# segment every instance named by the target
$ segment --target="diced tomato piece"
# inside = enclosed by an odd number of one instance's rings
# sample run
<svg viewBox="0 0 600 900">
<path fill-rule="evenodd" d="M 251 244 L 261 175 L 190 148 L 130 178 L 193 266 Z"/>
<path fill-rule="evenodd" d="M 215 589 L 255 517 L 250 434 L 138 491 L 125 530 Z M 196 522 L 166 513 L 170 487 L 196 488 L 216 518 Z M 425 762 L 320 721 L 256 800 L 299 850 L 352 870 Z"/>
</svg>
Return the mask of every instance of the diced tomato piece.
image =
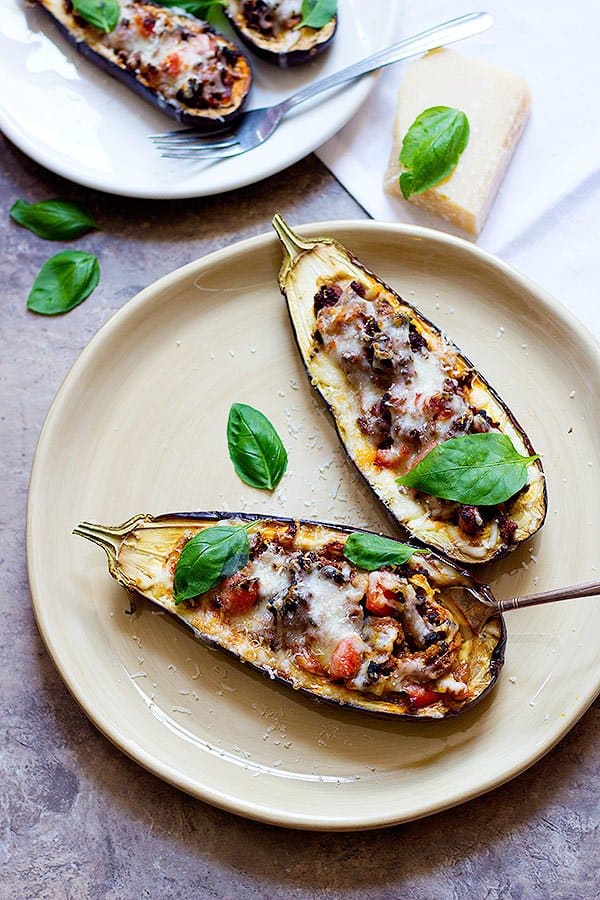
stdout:
<svg viewBox="0 0 600 900">
<path fill-rule="evenodd" d="M 162 67 L 166 74 L 174 77 L 180 74 L 181 70 L 181 58 L 178 53 L 175 52 L 166 57 L 163 62 Z"/>
<path fill-rule="evenodd" d="M 221 608 L 227 613 L 231 615 L 238 615 L 249 611 L 253 606 L 258 598 L 259 588 L 259 584 L 258 580 L 249 580 L 242 573 L 238 572 L 225 580 L 221 586 L 218 596 Z"/>
<path fill-rule="evenodd" d="M 386 616 L 391 615 L 395 608 L 392 602 L 394 595 L 390 590 L 386 590 L 382 584 L 382 579 L 380 575 L 370 574 L 365 603 L 367 611 L 375 615 Z"/>
<path fill-rule="evenodd" d="M 351 637 L 341 639 L 337 645 L 332 655 L 329 669 L 332 679 L 346 679 L 351 678 L 357 674 L 360 668 L 362 661 L 362 655 L 360 651 L 357 647 L 355 640 Z"/>
<path fill-rule="evenodd" d="M 403 445 L 398 447 L 393 447 L 386 450 L 377 450 L 374 457 L 374 464 L 382 468 L 395 468 L 402 465 L 410 455 L 412 449 L 407 445 Z"/>
<path fill-rule="evenodd" d="M 152 15 L 141 15 L 141 14 L 135 17 L 135 21 L 137 25 L 138 31 L 141 35 L 150 36 L 154 31 L 154 27 L 156 24 L 157 19 Z"/>
<path fill-rule="evenodd" d="M 366 608 L 371 614 L 382 616 L 388 616 L 392 614 L 395 608 L 390 597 L 386 592 L 378 590 L 373 592 L 369 589 L 366 599 Z"/>
<path fill-rule="evenodd" d="M 443 695 L 417 685 L 413 685 L 406 688 L 406 693 L 408 694 L 411 706 L 416 709 L 425 707 L 433 704 L 441 699 Z"/>
<path fill-rule="evenodd" d="M 449 418 L 452 412 L 452 408 L 450 400 L 442 394 L 438 394 L 431 397 L 426 401 L 425 406 L 429 414 L 436 419 L 445 419 Z"/>
</svg>

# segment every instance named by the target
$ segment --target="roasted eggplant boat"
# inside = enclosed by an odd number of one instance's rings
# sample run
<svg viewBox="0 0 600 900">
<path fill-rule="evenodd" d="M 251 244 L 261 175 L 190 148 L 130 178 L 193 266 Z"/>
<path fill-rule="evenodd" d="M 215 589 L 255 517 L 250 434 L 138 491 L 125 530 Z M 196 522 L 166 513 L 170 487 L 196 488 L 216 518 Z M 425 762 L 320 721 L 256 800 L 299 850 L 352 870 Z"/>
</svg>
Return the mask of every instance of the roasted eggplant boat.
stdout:
<svg viewBox="0 0 600 900">
<path fill-rule="evenodd" d="M 245 56 L 227 39 L 204 22 L 182 12 L 176 12 L 153 3 L 134 0 L 119 0 L 120 14 L 115 29 L 106 33 L 90 24 L 77 14 L 69 0 L 38 0 L 43 9 L 51 16 L 62 32 L 80 53 L 177 121 L 207 131 L 220 128 L 236 119 L 241 111 L 251 86 L 251 68 Z"/>
<path fill-rule="evenodd" d="M 158 516 L 139 515 L 118 528 L 81 523 L 74 532 L 104 547 L 112 576 L 122 585 L 167 610 L 188 626 L 201 641 L 227 651 L 258 671 L 313 698 L 375 714 L 414 719 L 441 719 L 469 708 L 492 688 L 503 662 L 505 631 L 501 617 L 493 617 L 477 634 L 445 592 L 454 586 L 475 587 L 474 579 L 428 552 L 416 552 L 400 564 L 364 570 L 346 556 L 350 534 L 372 540 L 375 536 L 319 523 L 230 513 L 189 513 Z M 217 549 L 216 533 L 233 529 L 248 536 L 245 554 L 223 559 L 212 589 L 180 601 L 176 591 L 185 554 L 197 562 L 199 538 Z M 490 597 L 489 589 L 477 583 L 478 592 Z M 396 548 L 409 549 L 389 540 Z"/>
<path fill-rule="evenodd" d="M 283 67 L 293 66 L 307 62 L 325 50 L 333 39 L 337 26 L 337 15 L 333 16 L 322 28 L 298 27 L 302 19 L 302 0 L 226 0 L 225 12 L 232 26 L 241 39 L 256 54 L 267 61 Z"/>
<path fill-rule="evenodd" d="M 403 532 L 462 564 L 486 563 L 507 553 L 534 534 L 543 524 L 547 505 L 545 481 L 539 458 L 527 464 L 524 487 L 502 504 L 474 506 L 439 498 L 398 484 L 396 480 L 412 470 L 429 452 L 451 438 L 466 435 L 497 433 L 508 435 L 517 454 L 534 455 L 530 441 L 503 401 L 473 366 L 435 325 L 364 267 L 334 239 L 302 239 L 277 215 L 273 224 L 286 252 L 278 281 L 288 305 L 297 343 L 311 382 L 327 404 L 347 454 Z"/>
</svg>

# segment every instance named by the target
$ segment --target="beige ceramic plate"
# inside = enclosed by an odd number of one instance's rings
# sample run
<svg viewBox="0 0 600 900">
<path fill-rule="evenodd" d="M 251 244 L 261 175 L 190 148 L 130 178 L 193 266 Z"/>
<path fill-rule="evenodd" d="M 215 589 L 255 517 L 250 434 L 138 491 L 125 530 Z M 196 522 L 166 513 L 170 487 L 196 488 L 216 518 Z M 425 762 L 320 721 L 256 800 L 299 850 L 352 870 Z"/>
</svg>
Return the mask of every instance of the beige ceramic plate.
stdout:
<svg viewBox="0 0 600 900">
<path fill-rule="evenodd" d="M 34 608 L 46 645 L 72 693 L 99 728 L 127 754 L 164 779 L 206 801 L 255 819 L 302 828 L 347 829 L 376 827 L 420 817 L 478 795 L 516 775 L 550 749 L 586 709 L 598 690 L 597 632 L 600 626 L 600 601 L 592 598 L 510 615 L 506 667 L 488 703 L 453 722 L 408 727 L 314 705 L 197 644 L 181 627 L 142 604 L 136 616 L 126 616 L 127 596 L 109 577 L 103 552 L 69 533 L 81 518 L 115 524 L 140 511 L 242 509 L 318 518 L 389 530 L 388 523 L 345 460 L 330 422 L 308 387 L 275 278 L 281 254 L 273 236 L 265 235 L 233 246 L 180 269 L 141 292 L 102 329 L 79 358 L 59 391 L 41 435 L 32 474 L 28 526 L 28 560 Z M 506 266 L 459 239 L 423 229 L 359 222 L 320 224 L 303 230 L 313 235 L 332 234 L 451 335 L 508 402 L 545 459 L 550 501 L 547 525 L 529 545 L 486 572 L 500 596 L 597 578 L 600 472 L 597 426 L 600 419 L 600 350 L 573 317 Z M 257 405 L 274 422 L 290 451 L 289 471 L 274 497 L 245 487 L 235 476 L 226 452 L 225 422 L 233 400 Z"/>
</svg>

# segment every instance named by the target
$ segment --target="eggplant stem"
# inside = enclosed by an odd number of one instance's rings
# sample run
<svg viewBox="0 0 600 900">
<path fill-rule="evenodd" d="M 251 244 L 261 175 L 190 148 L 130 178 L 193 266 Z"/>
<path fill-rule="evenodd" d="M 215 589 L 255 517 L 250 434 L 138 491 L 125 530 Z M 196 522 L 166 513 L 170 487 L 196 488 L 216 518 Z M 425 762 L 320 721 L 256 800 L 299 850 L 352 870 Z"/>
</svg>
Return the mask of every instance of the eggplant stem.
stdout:
<svg viewBox="0 0 600 900">
<path fill-rule="evenodd" d="M 120 525 L 116 526 L 109 526 L 82 521 L 73 530 L 73 534 L 80 536 L 102 547 L 105 551 L 110 563 L 115 563 L 118 551 L 124 537 L 144 523 L 152 520 L 153 516 L 146 514 L 138 514 Z"/>
<path fill-rule="evenodd" d="M 289 257 L 289 262 L 293 263 L 298 256 L 302 253 L 313 249 L 315 245 L 315 241 L 305 240 L 294 231 L 290 227 L 280 214 L 276 213 L 273 218 L 272 223 L 273 227 L 285 249 Z"/>
</svg>

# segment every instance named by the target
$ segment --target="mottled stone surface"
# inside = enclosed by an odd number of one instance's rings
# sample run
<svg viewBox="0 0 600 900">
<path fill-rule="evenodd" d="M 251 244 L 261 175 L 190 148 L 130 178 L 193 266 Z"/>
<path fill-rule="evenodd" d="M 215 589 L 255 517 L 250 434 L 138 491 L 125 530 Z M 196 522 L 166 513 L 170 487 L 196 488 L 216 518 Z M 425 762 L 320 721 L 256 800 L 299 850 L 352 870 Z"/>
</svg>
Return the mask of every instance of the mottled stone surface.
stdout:
<svg viewBox="0 0 600 900">
<path fill-rule="evenodd" d="M 24 530 L 28 479 L 37 436 L 57 387 L 79 352 L 112 312 L 150 281 L 205 252 L 267 229 L 273 211 L 280 208 L 294 222 L 365 215 L 314 157 L 267 181 L 222 198 L 164 203 L 120 199 L 79 188 L 41 169 L 5 142 L 1 144 L 1 218 L 2 342 L 1 393 L 2 575 L 4 608 L 0 630 L 2 661 L 0 672 L 0 896 L 8 898 L 237 898 L 412 898 L 484 898 L 492 900 L 593 898 L 600 892 L 600 856 L 598 852 L 598 794 L 600 707 L 598 701 L 556 749 L 515 781 L 456 810 L 383 832 L 330 835 L 288 831 L 248 822 L 200 803 L 162 783 L 116 750 L 90 723 L 71 698 L 43 648 L 32 616 L 26 575 Z M 47 319 L 26 313 L 25 298 L 40 264 L 58 248 L 10 224 L 6 212 L 15 198 L 40 199 L 57 195 L 89 203 L 104 229 L 83 237 L 76 246 L 98 253 L 102 270 L 101 285 L 89 300 L 65 317 Z"/>
</svg>

